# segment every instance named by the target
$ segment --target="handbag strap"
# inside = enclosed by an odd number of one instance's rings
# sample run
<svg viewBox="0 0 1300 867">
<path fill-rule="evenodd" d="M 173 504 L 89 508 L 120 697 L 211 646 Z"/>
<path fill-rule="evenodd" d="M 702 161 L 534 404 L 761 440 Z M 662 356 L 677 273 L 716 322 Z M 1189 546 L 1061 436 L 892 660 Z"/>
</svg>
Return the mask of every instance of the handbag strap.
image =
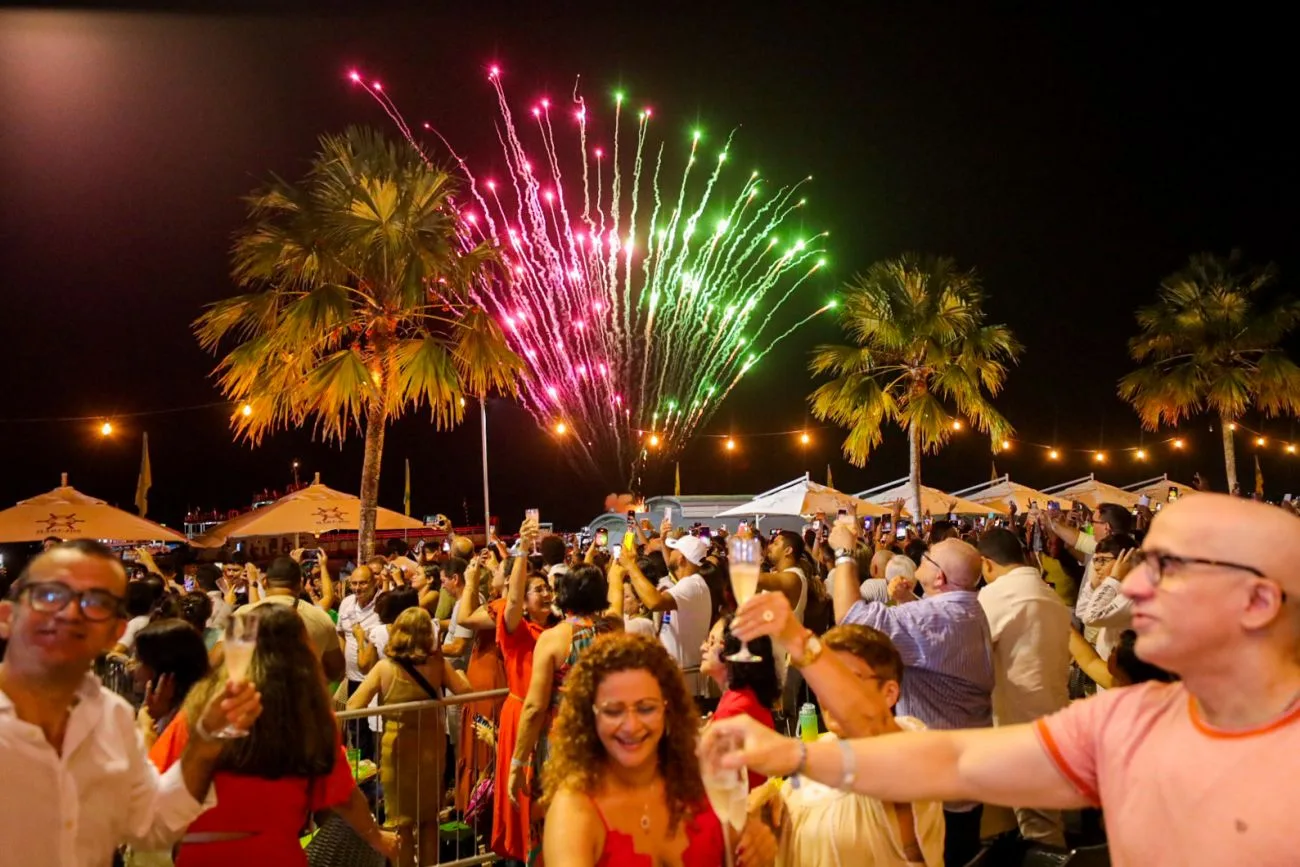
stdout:
<svg viewBox="0 0 1300 867">
<path fill-rule="evenodd" d="M 392 658 L 429 696 L 431 699 L 438 700 L 440 696 L 437 691 L 421 673 L 411 664 L 409 660 Z"/>
</svg>

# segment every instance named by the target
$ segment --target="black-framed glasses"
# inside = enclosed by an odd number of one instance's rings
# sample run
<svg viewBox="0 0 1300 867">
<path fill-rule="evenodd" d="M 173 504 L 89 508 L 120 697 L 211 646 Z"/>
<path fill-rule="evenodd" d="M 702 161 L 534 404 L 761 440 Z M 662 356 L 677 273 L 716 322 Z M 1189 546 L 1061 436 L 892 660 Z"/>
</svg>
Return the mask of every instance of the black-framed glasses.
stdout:
<svg viewBox="0 0 1300 867">
<path fill-rule="evenodd" d="M 943 567 L 936 561 L 926 553 L 922 553 L 921 556 L 922 560 L 927 561 L 936 568 L 939 572 L 943 572 Z"/>
<path fill-rule="evenodd" d="M 1233 562 L 1174 555 L 1166 552 L 1138 549 L 1132 556 L 1131 564 L 1134 569 L 1147 564 L 1151 569 L 1151 584 L 1157 587 L 1171 571 L 1175 572 L 1188 566 L 1196 565 L 1243 571 L 1260 578 L 1266 578 L 1265 573 L 1253 566 Z"/>
<path fill-rule="evenodd" d="M 15 588 L 15 599 L 25 594 L 32 609 L 45 614 L 61 612 L 71 601 L 76 600 L 81 613 L 86 620 L 100 622 L 125 616 L 125 599 L 103 589 L 95 588 L 77 591 L 60 581 L 24 583 Z"/>
</svg>

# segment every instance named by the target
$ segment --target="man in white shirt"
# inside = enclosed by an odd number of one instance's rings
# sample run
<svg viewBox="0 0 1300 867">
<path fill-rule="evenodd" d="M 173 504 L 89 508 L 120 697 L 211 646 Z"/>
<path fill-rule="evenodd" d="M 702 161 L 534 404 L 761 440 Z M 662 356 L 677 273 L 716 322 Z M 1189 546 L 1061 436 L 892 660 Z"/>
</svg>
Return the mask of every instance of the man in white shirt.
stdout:
<svg viewBox="0 0 1300 867">
<path fill-rule="evenodd" d="M 979 540 L 983 576 L 988 585 L 979 592 L 979 601 L 989 619 L 994 661 L 993 713 L 995 726 L 1004 726 L 1031 722 L 1068 706 L 1070 612 L 1041 577 L 1038 568 L 1026 564 L 1023 546 L 1013 532 L 998 527 L 984 533 Z M 1064 827 L 1060 813 L 1016 808 L 1017 821 L 1025 839 L 1064 847 Z"/>
<path fill-rule="evenodd" d="M 348 578 L 348 584 L 351 594 L 345 597 L 340 604 L 336 630 L 344 656 L 347 694 L 351 695 L 365 679 L 365 673 L 361 670 L 358 659 L 359 642 L 358 633 L 364 634 L 381 622 L 375 607 L 379 581 L 370 566 L 363 565 L 357 567 Z M 377 758 L 376 745 L 373 731 L 369 725 L 359 725 L 355 727 L 356 746 L 362 750 L 363 756 L 373 759 Z"/>
<path fill-rule="evenodd" d="M 124 597 L 127 581 L 122 565 L 109 549 L 88 539 L 54 545 L 31 562 L 0 606 L 0 634 L 9 640 L 6 657 L 0 664 L 0 780 L 0 829 L 5 863 L 33 867 L 109 867 L 116 847 L 126 842 L 145 848 L 164 848 L 174 843 L 201 812 L 216 803 L 210 792 L 214 766 L 225 744 L 210 734 L 230 723 L 247 729 L 261 712 L 260 695 L 249 685 L 230 686 L 212 699 L 195 724 L 181 761 L 161 777 L 149 761 L 130 706 L 101 686 L 89 671 L 94 659 L 115 645 L 124 630 Z"/>
<path fill-rule="evenodd" d="M 661 642 L 686 673 L 686 683 L 696 696 L 704 694 L 705 678 L 700 677 L 701 649 L 711 627 L 712 600 L 708 586 L 698 571 L 708 552 L 708 543 L 698 537 L 689 535 L 678 538 L 666 537 L 667 561 L 672 581 L 665 589 L 656 588 L 636 565 L 635 558 L 620 547 L 619 563 L 627 570 L 637 595 L 649 611 L 664 613 L 659 633 Z"/>
</svg>

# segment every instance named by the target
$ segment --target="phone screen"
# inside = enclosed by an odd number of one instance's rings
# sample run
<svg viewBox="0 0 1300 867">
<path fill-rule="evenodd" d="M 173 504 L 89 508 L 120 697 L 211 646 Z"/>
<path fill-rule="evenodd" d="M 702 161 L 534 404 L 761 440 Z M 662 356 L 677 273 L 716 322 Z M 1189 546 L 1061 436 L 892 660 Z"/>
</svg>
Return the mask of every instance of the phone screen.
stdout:
<svg viewBox="0 0 1300 867">
<path fill-rule="evenodd" d="M 907 528 L 900 525 L 897 529 L 895 533 L 895 538 L 901 540 L 907 537 Z"/>
<path fill-rule="evenodd" d="M 1171 486 L 1169 490 L 1168 499 L 1171 502 L 1176 501 L 1179 496 L 1179 488 Z"/>
<path fill-rule="evenodd" d="M 608 545 L 608 531 L 603 529 L 597 532 L 596 541 L 597 545 L 602 547 Z"/>
</svg>

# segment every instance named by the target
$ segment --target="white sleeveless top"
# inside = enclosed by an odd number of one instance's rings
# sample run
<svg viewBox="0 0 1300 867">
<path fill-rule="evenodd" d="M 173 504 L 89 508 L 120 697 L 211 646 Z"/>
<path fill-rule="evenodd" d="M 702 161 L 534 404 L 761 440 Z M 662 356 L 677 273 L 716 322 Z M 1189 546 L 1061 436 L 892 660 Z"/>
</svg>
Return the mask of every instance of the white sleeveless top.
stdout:
<svg viewBox="0 0 1300 867">
<path fill-rule="evenodd" d="M 908 861 L 903 852 L 897 813 L 893 807 L 873 798 L 839 790 L 801 776 L 797 789 L 788 780 L 781 786 L 781 795 L 787 814 L 787 821 L 783 829 L 777 861 L 778 867 L 850 867 L 943 867 L 945 824 L 942 802 L 920 801 L 911 803 L 916 838 L 924 857 L 923 861 Z M 912 717 L 900 717 L 896 720 L 904 730 L 924 730 L 924 724 Z M 828 733 L 822 739 L 834 739 L 835 735 Z"/>
<path fill-rule="evenodd" d="M 802 569 L 798 567 L 791 567 L 781 571 L 794 573 L 799 577 L 801 586 L 798 602 L 794 609 L 794 615 L 798 622 L 803 626 L 807 603 L 808 591 L 808 580 Z M 789 654 L 774 644 L 775 664 L 778 681 L 783 687 L 786 681 L 789 665 Z"/>
</svg>

